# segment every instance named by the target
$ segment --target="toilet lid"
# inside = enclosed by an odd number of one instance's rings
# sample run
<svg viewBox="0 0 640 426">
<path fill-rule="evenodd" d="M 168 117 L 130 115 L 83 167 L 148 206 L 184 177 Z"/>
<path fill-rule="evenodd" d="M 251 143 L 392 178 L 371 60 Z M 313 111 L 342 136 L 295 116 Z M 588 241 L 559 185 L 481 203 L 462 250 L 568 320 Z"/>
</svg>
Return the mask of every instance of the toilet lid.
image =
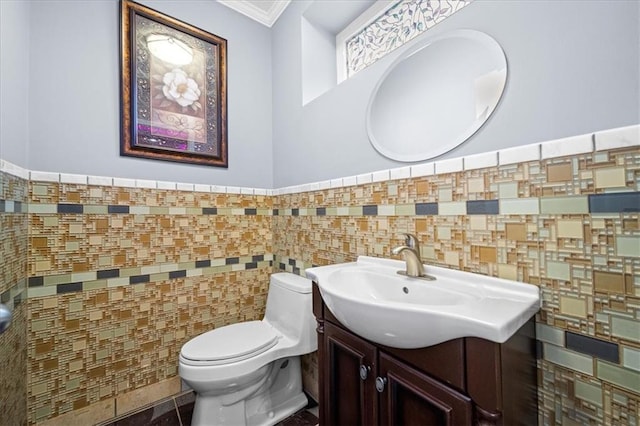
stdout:
<svg viewBox="0 0 640 426">
<path fill-rule="evenodd" d="M 267 350 L 276 344 L 278 336 L 273 327 L 261 321 L 248 321 L 225 326 L 202 334 L 188 341 L 181 349 L 181 355 L 186 359 L 194 361 L 206 362 L 225 363 L 237 361 L 251 357 Z"/>
</svg>

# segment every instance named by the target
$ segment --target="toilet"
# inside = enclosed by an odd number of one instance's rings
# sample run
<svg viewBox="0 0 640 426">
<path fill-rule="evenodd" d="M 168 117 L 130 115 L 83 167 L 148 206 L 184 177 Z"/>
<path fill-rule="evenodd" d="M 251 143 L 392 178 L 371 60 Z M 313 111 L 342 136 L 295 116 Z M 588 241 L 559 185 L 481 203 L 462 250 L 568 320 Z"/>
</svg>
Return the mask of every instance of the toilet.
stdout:
<svg viewBox="0 0 640 426">
<path fill-rule="evenodd" d="M 302 390 L 302 380 L 300 356 L 317 350 L 316 325 L 312 310 L 312 285 L 310 280 L 287 272 L 271 274 L 265 316 L 261 321 L 247 321 L 218 328 L 195 337 L 183 345 L 179 357 L 179 374 L 183 381 L 196 392 L 196 400 L 192 419 L 192 426 L 266 426 L 275 424 L 306 406 L 308 401 Z"/>
</svg>

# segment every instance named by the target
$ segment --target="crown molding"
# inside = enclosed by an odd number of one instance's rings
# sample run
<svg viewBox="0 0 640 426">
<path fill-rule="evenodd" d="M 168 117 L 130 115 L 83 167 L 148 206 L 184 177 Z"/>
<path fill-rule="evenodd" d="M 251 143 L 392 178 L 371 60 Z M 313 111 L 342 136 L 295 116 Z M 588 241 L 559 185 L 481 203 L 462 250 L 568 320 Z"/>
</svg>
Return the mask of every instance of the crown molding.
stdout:
<svg viewBox="0 0 640 426">
<path fill-rule="evenodd" d="M 260 7 L 256 6 L 252 0 L 218 0 L 218 2 L 270 28 L 276 21 L 292 0 L 274 0 L 269 2 L 269 9 L 266 11 Z"/>
</svg>

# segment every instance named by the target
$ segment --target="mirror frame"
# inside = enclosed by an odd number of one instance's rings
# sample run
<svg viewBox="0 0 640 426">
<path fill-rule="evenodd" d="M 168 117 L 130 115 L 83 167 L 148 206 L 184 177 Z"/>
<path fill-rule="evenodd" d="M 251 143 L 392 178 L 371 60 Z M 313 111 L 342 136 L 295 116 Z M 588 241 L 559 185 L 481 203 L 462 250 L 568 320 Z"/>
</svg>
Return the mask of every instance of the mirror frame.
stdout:
<svg viewBox="0 0 640 426">
<path fill-rule="evenodd" d="M 393 160 L 404 162 L 419 162 L 435 158 L 448 152 L 465 142 L 479 130 L 490 118 L 504 96 L 508 79 L 508 66 L 506 56 L 502 48 L 496 40 L 484 32 L 468 29 L 458 29 L 445 32 L 437 36 L 425 38 L 418 41 L 397 57 L 388 67 L 376 84 L 373 90 L 366 109 L 366 129 L 369 140 L 375 149 L 384 156 Z M 495 102 L 487 112 L 483 120 L 476 120 L 462 132 L 457 138 L 433 147 L 426 147 L 422 150 L 411 154 L 394 152 L 390 144 L 382 144 L 376 137 L 373 130 L 371 114 L 379 91 L 389 76 L 407 59 L 439 41 L 451 38 L 467 38 L 486 46 L 489 53 L 495 56 L 501 62 L 495 70 L 504 70 L 505 76 L 501 91 Z"/>
</svg>

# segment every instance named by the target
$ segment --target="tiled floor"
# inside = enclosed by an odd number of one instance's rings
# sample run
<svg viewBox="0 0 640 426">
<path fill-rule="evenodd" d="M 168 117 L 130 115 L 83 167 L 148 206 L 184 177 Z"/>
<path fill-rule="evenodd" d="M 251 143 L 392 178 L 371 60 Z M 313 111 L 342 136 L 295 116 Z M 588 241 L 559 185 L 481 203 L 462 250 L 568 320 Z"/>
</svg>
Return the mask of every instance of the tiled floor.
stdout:
<svg viewBox="0 0 640 426">
<path fill-rule="evenodd" d="M 195 400 L 195 394 L 190 391 L 183 394 L 158 402 L 152 406 L 108 422 L 100 424 L 99 426 L 190 426 Z M 277 426 L 314 426 L 318 425 L 318 418 L 313 412 L 318 410 L 309 409 L 304 409 L 279 423 Z"/>
</svg>

